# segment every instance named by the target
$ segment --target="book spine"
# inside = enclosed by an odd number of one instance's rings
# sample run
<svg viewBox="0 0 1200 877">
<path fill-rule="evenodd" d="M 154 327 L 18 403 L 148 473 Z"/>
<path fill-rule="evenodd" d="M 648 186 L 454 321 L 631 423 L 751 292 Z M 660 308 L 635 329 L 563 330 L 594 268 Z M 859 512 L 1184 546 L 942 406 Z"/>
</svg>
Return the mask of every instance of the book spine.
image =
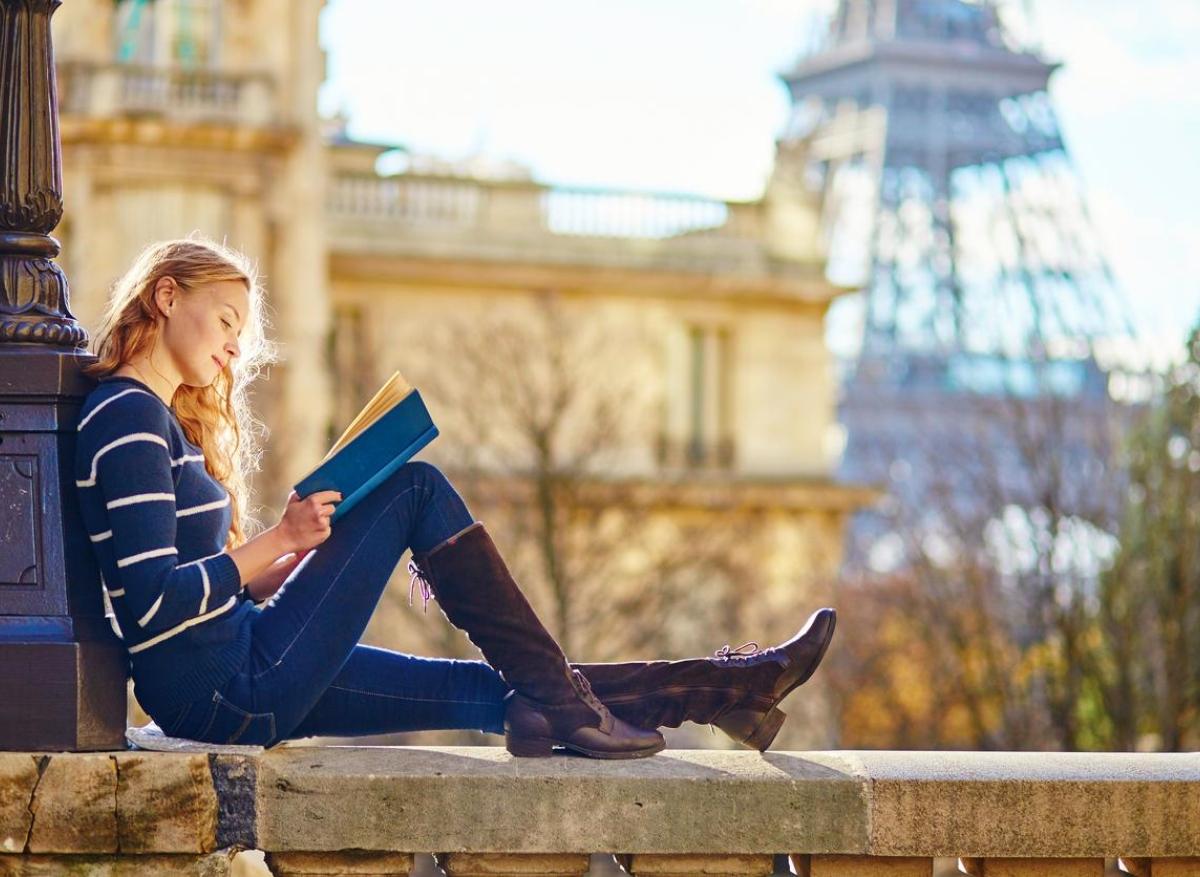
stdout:
<svg viewBox="0 0 1200 877">
<path fill-rule="evenodd" d="M 364 497 L 438 435 L 437 426 L 431 426 L 402 450 L 397 456 L 357 489 L 337 504 L 330 518 L 331 524 L 336 521 L 351 509 Z"/>
</svg>

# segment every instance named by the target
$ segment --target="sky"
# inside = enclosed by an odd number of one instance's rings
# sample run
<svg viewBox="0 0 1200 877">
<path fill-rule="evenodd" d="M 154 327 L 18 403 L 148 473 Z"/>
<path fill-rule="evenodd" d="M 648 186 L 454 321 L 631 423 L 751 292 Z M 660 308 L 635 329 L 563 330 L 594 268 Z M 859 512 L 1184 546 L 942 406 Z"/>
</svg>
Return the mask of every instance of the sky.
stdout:
<svg viewBox="0 0 1200 877">
<path fill-rule="evenodd" d="M 788 118 L 788 94 L 777 76 L 815 41 L 834 0 L 442 0 L 436 4 L 391 0 L 328 0 L 320 26 L 329 72 L 320 100 L 323 112 L 347 114 L 351 136 L 452 159 L 478 155 L 520 162 L 546 183 L 687 193 L 737 200 L 757 198 L 770 172 L 775 140 Z M 1050 84 L 1064 138 L 1084 182 L 1094 222 L 1147 350 L 1161 360 L 1179 355 L 1190 326 L 1200 319 L 1200 214 L 1200 3 L 1195 0 L 1020 0 L 1021 18 L 1047 58 L 1064 64 Z"/>
</svg>

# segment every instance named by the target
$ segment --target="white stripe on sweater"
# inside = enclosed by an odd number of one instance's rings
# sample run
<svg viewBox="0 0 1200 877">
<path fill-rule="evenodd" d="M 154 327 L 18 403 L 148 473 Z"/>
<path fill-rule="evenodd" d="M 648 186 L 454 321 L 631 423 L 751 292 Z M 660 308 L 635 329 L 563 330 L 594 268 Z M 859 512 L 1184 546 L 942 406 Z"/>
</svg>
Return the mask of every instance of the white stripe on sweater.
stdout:
<svg viewBox="0 0 1200 877">
<path fill-rule="evenodd" d="M 148 493 L 144 494 L 133 495 L 116 499 L 106 503 L 106 509 L 112 509 L 146 502 L 161 501 L 174 501 L 177 496 L 173 493 Z"/>
<path fill-rule="evenodd" d="M 139 626 L 144 628 L 160 607 L 165 595 L 160 593 L 160 594 L 148 611 L 138 622 Z"/>
<path fill-rule="evenodd" d="M 93 542 L 100 542 L 112 537 L 112 531 L 111 529 L 95 535 L 89 534 L 89 539 Z"/>
<path fill-rule="evenodd" d="M 152 433 L 141 432 L 127 435 L 117 439 L 104 446 L 96 452 L 91 462 L 90 475 L 88 479 L 76 482 L 77 487 L 95 486 L 98 460 L 106 452 L 116 447 L 133 442 L 145 441 L 158 444 L 169 451 L 166 440 L 159 435 Z"/>
<path fill-rule="evenodd" d="M 211 592 L 210 582 L 206 566 L 201 562 L 199 566 L 203 583 L 203 596 L 200 605 L 200 613 L 202 614 L 206 612 L 208 608 L 208 602 Z"/>
<path fill-rule="evenodd" d="M 167 631 L 134 646 L 128 647 L 128 652 L 132 654 L 145 650 L 193 626 L 216 616 L 237 605 L 239 596 L 234 595 L 221 606 L 207 613 L 188 620 Z"/>
<path fill-rule="evenodd" d="M 171 461 L 172 467 L 178 466 L 188 462 L 201 461 L 205 460 L 203 453 L 198 455 L 185 455 L 179 458 L 173 459 Z"/>
<path fill-rule="evenodd" d="M 177 549 L 174 546 L 166 548 L 160 548 L 147 551 L 131 556 L 123 558 L 117 559 L 117 567 L 122 568 L 144 560 L 156 557 L 177 554 Z"/>
<path fill-rule="evenodd" d="M 129 388 L 113 395 L 100 403 L 77 425 L 77 431 L 81 431 L 84 426 L 103 408 L 115 400 L 131 393 L 142 393 L 149 396 L 153 396 L 153 394 L 138 388 Z"/>
<path fill-rule="evenodd" d="M 185 509 L 177 510 L 176 514 L 177 518 L 200 513 L 206 511 L 222 508 L 228 505 L 231 498 L 227 495 L 224 499 L 197 506 L 190 507 Z"/>
</svg>

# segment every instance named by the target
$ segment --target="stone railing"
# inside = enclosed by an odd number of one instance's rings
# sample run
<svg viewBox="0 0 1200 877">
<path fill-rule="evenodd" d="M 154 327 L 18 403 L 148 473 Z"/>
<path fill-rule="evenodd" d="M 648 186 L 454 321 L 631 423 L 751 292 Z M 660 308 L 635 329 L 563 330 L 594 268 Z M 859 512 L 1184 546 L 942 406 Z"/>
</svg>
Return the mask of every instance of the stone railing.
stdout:
<svg viewBox="0 0 1200 877">
<path fill-rule="evenodd" d="M 61 114 L 105 119 L 126 116 L 163 118 L 175 121 L 222 123 L 264 127 L 274 122 L 274 82 L 268 74 L 234 73 L 210 70 L 68 60 L 57 63 L 58 88 Z"/>
<path fill-rule="evenodd" d="M 529 181 L 492 180 L 412 174 L 385 177 L 359 172 L 338 171 L 331 176 L 326 206 L 334 246 L 344 251 L 419 255 L 428 258 L 494 257 L 552 262 L 565 261 L 628 267 L 699 268 L 703 270 L 766 270 L 770 260 L 763 247 L 762 210 L 758 202 L 732 202 L 685 195 L 551 186 Z"/>
<path fill-rule="evenodd" d="M 415 853 L 434 853 L 449 877 L 571 877 L 589 870 L 589 853 L 610 852 L 636 877 L 767 877 L 786 853 L 796 874 L 814 877 L 930 877 L 938 857 L 952 857 L 963 872 L 980 877 L 1101 877 L 1107 864 L 1147 877 L 1200 875 L 1200 756 L 1189 754 L 1112 754 L 901 752 L 747 752 L 668 750 L 647 760 L 609 762 L 580 758 L 513 759 L 500 747 L 319 747 L 288 744 L 256 756 L 133 752 L 105 754 L 0 754 L 0 875 L 83 874 L 228 875 L 236 851 L 262 850 L 274 875 L 409 875 Z"/>
</svg>

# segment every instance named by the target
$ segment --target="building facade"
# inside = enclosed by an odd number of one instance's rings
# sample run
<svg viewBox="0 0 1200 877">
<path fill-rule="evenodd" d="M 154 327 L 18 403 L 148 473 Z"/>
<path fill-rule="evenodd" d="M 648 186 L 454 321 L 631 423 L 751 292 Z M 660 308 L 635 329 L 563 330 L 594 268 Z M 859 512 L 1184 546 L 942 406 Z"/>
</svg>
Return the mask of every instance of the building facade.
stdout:
<svg viewBox="0 0 1200 877">
<path fill-rule="evenodd" d="M 833 371 L 824 340 L 824 315 L 838 291 L 823 278 L 815 205 L 781 165 L 759 201 L 739 203 L 643 192 L 594 191 L 545 185 L 522 173 L 469 170 L 407 156 L 397 147 L 353 142 L 316 112 L 325 59 L 316 34 L 322 0 L 74 0 L 55 16 L 66 212 L 59 229 L 76 318 L 94 331 L 110 285 L 148 241 L 201 231 L 246 251 L 260 262 L 281 359 L 260 382 L 254 400 L 270 432 L 255 490 L 264 523 L 274 523 L 289 491 L 383 381 L 396 369 L 421 388 L 443 433 L 427 455 L 450 472 L 477 516 L 490 523 L 550 626 L 580 661 L 681 656 L 752 638 L 765 646 L 789 634 L 827 595 L 840 564 L 845 519 L 874 495 L 831 478 L 840 450 Z M 367 637 L 397 648 L 471 654 L 459 635 L 405 607 L 402 586 L 381 605 Z M 813 693 L 803 707 L 814 721 L 793 730 L 793 745 L 830 743 Z M 385 152 L 407 159 L 403 173 L 379 173 Z"/>
</svg>

